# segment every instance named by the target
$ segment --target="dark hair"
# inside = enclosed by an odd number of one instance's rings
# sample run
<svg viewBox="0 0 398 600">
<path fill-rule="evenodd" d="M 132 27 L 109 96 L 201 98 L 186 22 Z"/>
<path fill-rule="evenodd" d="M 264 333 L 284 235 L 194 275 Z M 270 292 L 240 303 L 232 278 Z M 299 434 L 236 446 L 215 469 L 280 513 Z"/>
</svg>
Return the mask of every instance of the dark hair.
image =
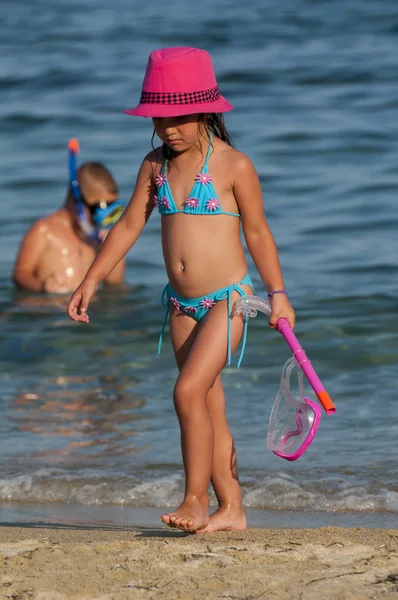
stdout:
<svg viewBox="0 0 398 600">
<path fill-rule="evenodd" d="M 206 115 L 201 115 L 201 120 L 205 125 L 206 129 L 211 131 L 220 139 L 232 147 L 233 145 L 231 137 L 225 125 L 224 118 L 222 113 L 211 113 Z"/>
</svg>

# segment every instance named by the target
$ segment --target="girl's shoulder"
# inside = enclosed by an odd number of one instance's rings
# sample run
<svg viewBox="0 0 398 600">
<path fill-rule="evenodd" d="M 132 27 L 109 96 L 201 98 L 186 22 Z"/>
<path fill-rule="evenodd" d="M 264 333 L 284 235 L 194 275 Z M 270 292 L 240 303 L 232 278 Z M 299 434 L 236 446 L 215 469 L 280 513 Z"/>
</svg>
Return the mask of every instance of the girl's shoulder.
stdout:
<svg viewBox="0 0 398 600">
<path fill-rule="evenodd" d="M 219 160 L 227 167 L 235 172 L 243 173 L 247 172 L 251 172 L 255 169 L 253 164 L 249 157 L 244 153 L 217 138 L 216 139 L 215 152 L 218 156 Z"/>
<path fill-rule="evenodd" d="M 160 147 L 155 148 L 152 150 L 144 157 L 143 162 L 146 162 L 151 164 L 154 168 L 158 165 L 160 169 L 163 162 L 164 158 L 162 146 L 158 146 Z"/>
<path fill-rule="evenodd" d="M 150 151 L 144 158 L 142 162 L 141 169 L 147 173 L 153 181 L 159 174 L 164 160 L 162 145 Z"/>
</svg>

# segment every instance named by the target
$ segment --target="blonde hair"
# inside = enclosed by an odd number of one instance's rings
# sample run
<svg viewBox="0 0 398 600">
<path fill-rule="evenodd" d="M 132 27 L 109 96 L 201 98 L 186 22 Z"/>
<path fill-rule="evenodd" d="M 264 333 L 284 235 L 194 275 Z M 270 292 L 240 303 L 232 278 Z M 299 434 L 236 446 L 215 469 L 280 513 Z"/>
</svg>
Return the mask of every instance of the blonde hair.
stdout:
<svg viewBox="0 0 398 600">
<path fill-rule="evenodd" d="M 83 196 L 94 193 L 117 196 L 119 193 L 119 189 L 112 175 L 106 167 L 101 162 L 86 162 L 81 165 L 78 170 L 78 179 L 81 192 Z"/>
</svg>

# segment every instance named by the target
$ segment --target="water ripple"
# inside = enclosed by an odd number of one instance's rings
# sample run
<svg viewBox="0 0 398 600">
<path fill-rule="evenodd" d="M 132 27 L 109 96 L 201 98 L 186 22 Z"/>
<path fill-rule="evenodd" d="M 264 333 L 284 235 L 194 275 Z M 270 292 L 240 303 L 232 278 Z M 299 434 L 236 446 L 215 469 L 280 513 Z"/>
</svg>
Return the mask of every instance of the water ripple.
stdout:
<svg viewBox="0 0 398 600">
<path fill-rule="evenodd" d="M 283 364 L 290 354 L 281 337 L 261 317 L 251 322 L 243 369 L 226 369 L 224 379 L 230 418 L 238 449 L 246 506 L 276 508 L 396 511 L 398 493 L 393 483 L 396 454 L 398 332 L 397 269 L 398 244 L 396 232 L 398 64 L 396 58 L 398 7 L 396 0 L 319 2 L 314 0 L 256 1 L 249 8 L 236 0 L 205 0 L 187 7 L 183 0 L 175 0 L 172 15 L 157 1 L 140 6 L 139 15 L 130 2 L 43 0 L 39 8 L 22 0 L 4 0 L 0 26 L 0 99 L 2 166 L 0 178 L 5 197 L 0 230 L 1 409 L 3 418 L 0 427 L 0 494 L 2 498 L 106 503 L 177 503 L 181 490 L 179 438 L 172 402 L 172 387 L 177 374 L 167 335 L 161 359 L 154 358 L 163 317 L 158 301 L 165 282 L 157 216 L 152 217 L 143 236 L 128 256 L 127 289 L 120 295 L 103 291 L 93 308 L 90 328 L 75 328 L 65 317 L 66 298 L 44 298 L 14 291 L 9 277 L 22 234 L 36 218 L 63 203 L 67 176 L 66 145 L 70 136 L 80 138 L 82 160 L 103 160 L 119 181 L 122 198 L 129 198 L 142 157 L 150 150 L 151 122 L 124 116 L 123 109 L 138 102 L 147 56 L 154 47 L 194 44 L 211 51 L 221 90 L 237 108 L 227 116 L 227 124 L 238 147 L 250 155 L 260 175 L 266 214 L 278 244 L 285 277 L 297 315 L 296 332 L 338 408 L 334 417 L 324 417 L 315 442 L 302 460 L 289 466 L 264 449 L 266 426 Z M 259 277 L 250 265 L 259 294 L 264 294 Z"/>
</svg>

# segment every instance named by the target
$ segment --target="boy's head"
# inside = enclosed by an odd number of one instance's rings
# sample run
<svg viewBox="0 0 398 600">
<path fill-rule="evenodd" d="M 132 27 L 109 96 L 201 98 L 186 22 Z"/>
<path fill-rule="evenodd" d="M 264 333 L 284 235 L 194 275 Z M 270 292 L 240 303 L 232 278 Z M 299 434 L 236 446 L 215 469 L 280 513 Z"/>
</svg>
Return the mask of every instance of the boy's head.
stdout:
<svg viewBox="0 0 398 600">
<path fill-rule="evenodd" d="M 93 206 L 103 201 L 109 203 L 118 199 L 119 192 L 118 187 L 112 175 L 102 163 L 98 162 L 85 162 L 78 169 L 78 181 L 83 202 L 88 206 Z"/>
<path fill-rule="evenodd" d="M 88 237 L 95 239 L 101 239 L 99 232 L 102 230 L 108 230 L 115 224 L 120 217 L 124 209 L 124 204 L 118 198 L 119 191 L 116 183 L 111 174 L 102 163 L 96 162 L 88 162 L 81 165 L 74 177 L 77 178 L 78 186 L 74 185 L 71 179 L 67 202 L 70 206 L 74 206 L 77 219 L 81 228 Z"/>
</svg>

